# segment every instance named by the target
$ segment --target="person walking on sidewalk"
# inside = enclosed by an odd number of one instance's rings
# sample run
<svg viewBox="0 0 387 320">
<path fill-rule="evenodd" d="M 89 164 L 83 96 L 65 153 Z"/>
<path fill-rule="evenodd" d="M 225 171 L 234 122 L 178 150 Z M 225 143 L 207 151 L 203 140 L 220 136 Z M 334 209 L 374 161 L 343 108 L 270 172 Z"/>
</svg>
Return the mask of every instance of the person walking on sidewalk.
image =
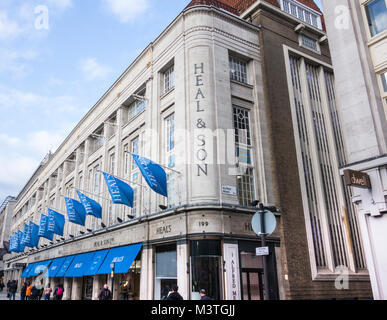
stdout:
<svg viewBox="0 0 387 320">
<path fill-rule="evenodd" d="M 20 293 L 21 293 L 20 297 L 22 301 L 26 300 L 26 298 L 27 284 L 28 283 L 24 282 L 23 286 Z"/>
<path fill-rule="evenodd" d="M 98 297 L 100 301 L 101 300 L 112 300 L 112 294 L 110 290 L 109 289 L 107 284 L 105 284 L 100 293 Z"/>
<path fill-rule="evenodd" d="M 55 300 L 62 300 L 64 291 L 63 285 L 61 284 L 59 284 L 54 291 L 54 296 Z"/>
<path fill-rule="evenodd" d="M 44 292 L 44 300 L 50 300 L 51 298 L 52 289 L 51 288 L 49 283 L 48 285 Z"/>
<path fill-rule="evenodd" d="M 178 286 L 174 285 L 172 288 L 172 293 L 170 293 L 166 300 L 170 300 L 174 301 L 174 300 L 178 301 L 176 300 L 184 300 L 182 296 L 178 293 Z"/>
<path fill-rule="evenodd" d="M 15 280 L 13 280 L 10 285 L 9 292 L 9 300 L 15 300 L 16 293 L 17 289 L 17 284 Z"/>
<path fill-rule="evenodd" d="M 26 296 L 26 300 L 31 300 L 31 294 L 33 286 L 30 282 L 27 282 Z"/>
</svg>

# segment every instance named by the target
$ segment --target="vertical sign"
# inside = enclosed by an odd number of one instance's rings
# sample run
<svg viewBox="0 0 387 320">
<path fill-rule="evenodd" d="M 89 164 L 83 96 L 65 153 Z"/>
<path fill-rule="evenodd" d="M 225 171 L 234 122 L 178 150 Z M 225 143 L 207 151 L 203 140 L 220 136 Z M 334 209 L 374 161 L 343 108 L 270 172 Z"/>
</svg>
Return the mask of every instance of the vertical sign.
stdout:
<svg viewBox="0 0 387 320">
<path fill-rule="evenodd" d="M 189 84 L 190 128 L 189 132 L 192 145 L 192 151 L 190 155 L 192 184 L 191 193 L 192 199 L 204 201 L 218 198 L 219 192 L 218 171 L 213 169 L 216 162 L 216 156 L 214 138 L 217 126 L 216 118 L 215 95 L 215 84 L 213 74 L 214 70 L 213 66 L 212 51 L 212 47 L 203 44 L 189 49 Z"/>
<path fill-rule="evenodd" d="M 241 300 L 240 277 L 239 257 L 238 248 L 238 244 L 224 244 L 225 266 L 226 274 L 225 279 L 225 283 L 226 291 L 225 296 L 226 300 Z"/>
</svg>

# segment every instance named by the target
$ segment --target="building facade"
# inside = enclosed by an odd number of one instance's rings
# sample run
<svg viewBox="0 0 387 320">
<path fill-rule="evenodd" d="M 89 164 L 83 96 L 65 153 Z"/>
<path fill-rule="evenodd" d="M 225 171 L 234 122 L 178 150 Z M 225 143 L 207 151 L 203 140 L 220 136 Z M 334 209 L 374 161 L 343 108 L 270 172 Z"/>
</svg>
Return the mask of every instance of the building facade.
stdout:
<svg viewBox="0 0 387 320">
<path fill-rule="evenodd" d="M 0 277 L 2 277 L 4 273 L 4 268 L 3 257 L 8 249 L 8 243 L 10 234 L 11 224 L 11 219 L 13 212 L 14 207 L 16 203 L 16 199 L 12 196 L 8 196 L 4 201 L 0 207 Z"/>
<path fill-rule="evenodd" d="M 364 298 L 371 297 L 368 273 L 361 257 L 363 246 L 351 247 L 349 239 L 358 240 L 356 214 L 346 213 L 346 195 L 338 173 L 339 164 L 347 154 L 343 145 L 334 90 L 334 79 L 321 12 L 301 1 L 204 1 L 194 0 L 133 63 L 81 121 L 18 199 L 14 212 L 12 232 L 23 229 L 24 224 L 32 220 L 38 224 L 40 215 L 49 208 L 65 213 L 64 196 L 75 197 L 75 189 L 86 192 L 103 206 L 103 220 L 88 216 L 85 228 L 66 222 L 64 237 L 56 237 L 53 242 L 41 240 L 39 249 L 9 256 L 6 262 L 6 277 L 20 279 L 23 269 L 14 267 L 91 253 L 141 247 L 128 270 L 111 277 L 109 267 L 100 267 L 101 273 L 74 275 L 66 270 L 50 280 L 52 285 L 64 283 L 65 299 L 97 299 L 100 288 L 107 282 L 113 288 L 115 299 L 161 299 L 172 285 L 177 284 L 184 299 L 199 299 L 199 289 L 205 288 L 213 298 L 230 300 Z M 278 207 L 277 228 L 268 239 L 268 284 L 264 283 L 262 260 L 254 251 L 261 244 L 251 227 L 251 219 L 256 210 L 250 203 L 255 200 Z M 156 194 L 146 187 L 138 168 L 129 156 L 130 152 L 142 155 L 173 170 L 168 170 L 168 200 Z M 132 182 L 135 198 L 133 208 L 112 205 L 101 172 L 107 172 Z M 345 275 L 350 288 L 335 285 Z M 270 298 L 264 296 L 264 285 L 269 285 Z"/>
<path fill-rule="evenodd" d="M 328 36 L 331 47 L 334 68 L 336 75 L 336 87 L 342 115 L 343 133 L 347 142 L 348 156 L 347 164 L 340 166 L 342 176 L 347 169 L 368 174 L 370 181 L 370 188 L 348 187 L 351 199 L 357 211 L 366 258 L 370 274 L 373 292 L 375 299 L 387 299 L 387 278 L 386 273 L 387 257 L 383 244 L 386 240 L 387 212 L 387 129 L 386 113 L 387 93 L 387 3 L 383 0 L 370 0 L 343 1 L 339 0 L 333 7 L 329 1 L 323 1 L 327 23 Z"/>
</svg>

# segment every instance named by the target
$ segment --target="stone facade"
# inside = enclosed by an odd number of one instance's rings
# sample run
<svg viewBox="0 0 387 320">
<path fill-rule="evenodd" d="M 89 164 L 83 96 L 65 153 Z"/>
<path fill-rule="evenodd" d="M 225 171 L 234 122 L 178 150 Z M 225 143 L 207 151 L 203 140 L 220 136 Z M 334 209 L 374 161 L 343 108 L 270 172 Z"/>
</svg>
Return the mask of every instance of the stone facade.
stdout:
<svg viewBox="0 0 387 320">
<path fill-rule="evenodd" d="M 349 160 L 348 165 L 341 168 L 341 174 L 347 169 L 365 172 L 370 176 L 372 189 L 362 189 L 355 187 L 351 187 L 352 202 L 356 205 L 373 291 L 375 299 L 387 299 L 387 281 L 385 269 L 387 262 L 384 246 L 386 240 L 387 212 L 387 172 L 386 168 L 387 160 L 387 123 L 386 119 L 387 91 L 382 84 L 382 76 L 387 70 L 387 29 L 372 36 L 367 18 L 366 7 L 371 1 L 353 1 L 339 0 L 333 7 L 329 1 L 323 1 L 327 23 L 329 41 L 331 48 L 336 77 L 337 94 L 340 100 L 344 134 L 347 141 Z M 385 8 L 384 17 L 387 13 Z"/>
</svg>

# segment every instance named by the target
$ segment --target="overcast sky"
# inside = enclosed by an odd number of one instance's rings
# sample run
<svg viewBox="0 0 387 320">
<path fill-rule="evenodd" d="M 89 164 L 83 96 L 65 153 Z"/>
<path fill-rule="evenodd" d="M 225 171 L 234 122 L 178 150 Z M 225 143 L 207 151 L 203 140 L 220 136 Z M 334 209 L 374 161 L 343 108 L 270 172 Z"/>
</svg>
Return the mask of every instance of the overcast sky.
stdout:
<svg viewBox="0 0 387 320">
<path fill-rule="evenodd" d="M 55 150 L 81 119 L 148 44 L 156 38 L 188 4 L 190 0 L 4 0 L 0 0 L 0 201 L 0 205 L 7 195 L 16 196 L 48 152 Z"/>
</svg>

